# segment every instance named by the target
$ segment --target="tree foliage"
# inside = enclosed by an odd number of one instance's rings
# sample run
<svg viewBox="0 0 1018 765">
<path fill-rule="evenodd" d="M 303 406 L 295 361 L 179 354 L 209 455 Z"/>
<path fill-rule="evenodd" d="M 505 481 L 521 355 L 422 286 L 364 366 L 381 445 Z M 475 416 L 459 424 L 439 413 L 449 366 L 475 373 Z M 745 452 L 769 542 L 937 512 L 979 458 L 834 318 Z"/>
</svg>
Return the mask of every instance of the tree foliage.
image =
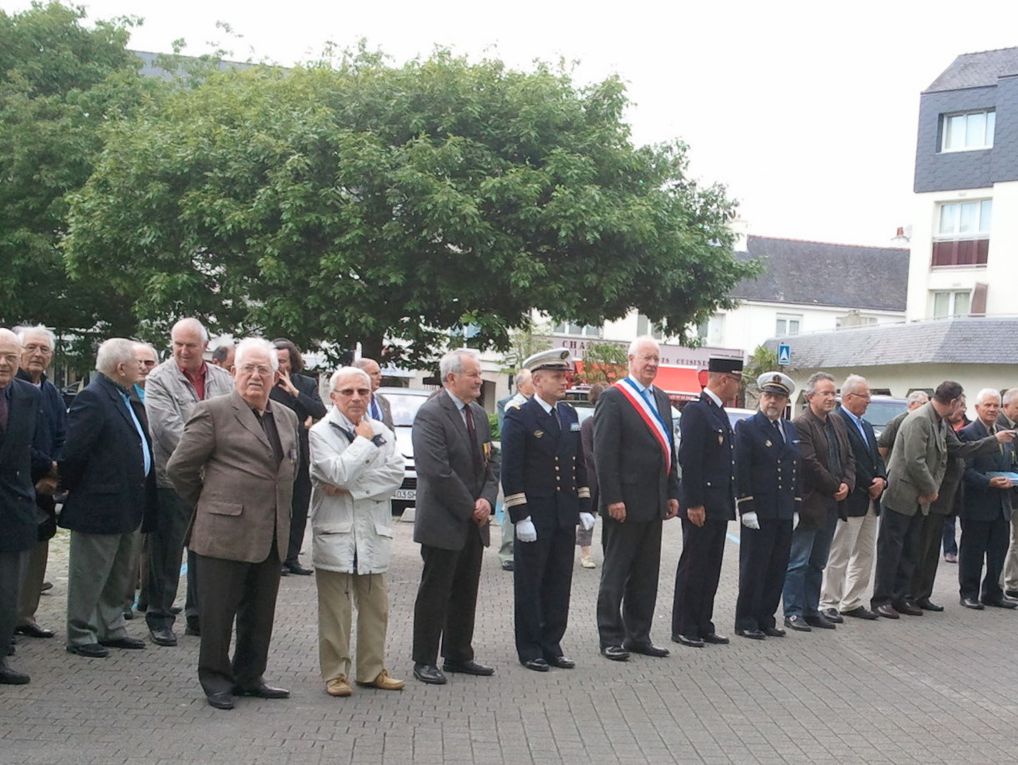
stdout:
<svg viewBox="0 0 1018 765">
<path fill-rule="evenodd" d="M 610 343 L 589 343 L 584 351 L 582 363 L 582 372 L 577 374 L 577 379 L 583 383 L 592 384 L 597 383 L 612 384 L 627 374 L 628 360 L 627 349 L 622 345 Z"/>
<path fill-rule="evenodd" d="M 731 257 L 733 204 L 721 186 L 700 187 L 686 175 L 686 148 L 682 143 L 636 148 L 623 117 L 628 101 L 619 78 L 578 89 L 567 72 L 540 64 L 530 72 L 513 71 L 495 59 L 472 63 L 443 51 L 398 67 L 363 49 L 340 59 L 287 70 L 263 66 L 216 73 L 109 127 L 106 147 L 89 182 L 73 200 L 66 256 L 75 277 L 107 284 L 111 299 L 129 301 L 134 321 L 159 333 L 182 313 L 200 316 L 214 328 L 289 336 L 305 347 L 348 347 L 359 340 L 372 356 L 385 348 L 388 358 L 419 365 L 441 349 L 448 328 L 469 324 L 480 329 L 475 344 L 507 348 L 512 330 L 525 326 L 535 309 L 556 319 L 596 325 L 637 308 L 671 335 L 685 335 L 687 325 L 709 317 L 735 283 L 755 268 Z"/>
</svg>

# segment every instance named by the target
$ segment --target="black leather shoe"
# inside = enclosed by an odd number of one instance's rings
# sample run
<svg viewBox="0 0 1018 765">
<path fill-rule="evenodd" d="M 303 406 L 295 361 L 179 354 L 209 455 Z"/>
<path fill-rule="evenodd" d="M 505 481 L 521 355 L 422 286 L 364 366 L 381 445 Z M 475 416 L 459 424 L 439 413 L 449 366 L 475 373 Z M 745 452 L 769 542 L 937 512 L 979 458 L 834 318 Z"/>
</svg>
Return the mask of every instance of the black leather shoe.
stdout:
<svg viewBox="0 0 1018 765">
<path fill-rule="evenodd" d="M 1014 599 L 1018 599 L 1018 590 L 1010 589 L 1004 590 L 1004 595 L 1009 598 Z"/>
<path fill-rule="evenodd" d="M 763 632 L 767 637 L 773 637 L 782 638 L 786 636 L 786 631 L 782 629 L 775 626 L 776 627 L 769 627 L 764 629 Z"/>
<path fill-rule="evenodd" d="M 844 622 L 844 620 L 838 609 L 831 608 L 821 610 L 821 614 L 829 621 L 835 624 L 840 624 Z"/>
<path fill-rule="evenodd" d="M 900 615 L 895 608 L 889 603 L 882 603 L 874 609 L 878 616 L 890 619 L 899 619 Z"/>
<path fill-rule="evenodd" d="M 624 643 L 622 648 L 631 653 L 635 653 L 651 657 L 659 658 L 663 658 L 670 655 L 670 651 L 665 648 L 657 646 L 651 643 L 640 644 Z"/>
<path fill-rule="evenodd" d="M 178 642 L 177 638 L 173 631 L 168 627 L 161 627 L 159 628 L 154 628 L 150 630 L 150 637 L 153 643 L 162 646 L 176 646 Z"/>
<path fill-rule="evenodd" d="M 29 675 L 19 672 L 4 665 L 0 665 L 0 684 L 15 685 L 20 685 L 27 684 L 31 681 Z"/>
<path fill-rule="evenodd" d="M 794 615 L 784 619 L 785 626 L 795 631 L 807 632 L 811 632 L 812 628 L 809 626 L 801 615 Z"/>
<path fill-rule="evenodd" d="M 919 616 L 923 615 L 922 609 L 911 601 L 906 600 L 904 601 L 893 604 L 893 608 L 900 613 L 911 616 Z"/>
<path fill-rule="evenodd" d="M 428 684 L 433 684 L 438 685 L 447 683 L 445 675 L 434 665 L 427 665 L 418 663 L 414 665 L 413 672 L 414 677 L 419 681 Z"/>
<path fill-rule="evenodd" d="M 105 647 L 132 650 L 140 650 L 145 648 L 146 644 L 141 638 L 126 637 L 111 639 L 100 639 L 99 644 Z"/>
<path fill-rule="evenodd" d="M 758 629 L 740 629 L 736 628 L 736 635 L 742 637 L 754 640 L 765 640 L 766 634 Z"/>
<path fill-rule="evenodd" d="M 207 694 L 207 700 L 209 705 L 217 709 L 226 710 L 234 709 L 234 700 L 232 695 L 224 691 L 219 692 L 214 692 Z"/>
<path fill-rule="evenodd" d="M 504 571 L 510 572 L 514 571 L 514 561 L 510 560 L 501 562 L 501 569 Z"/>
<path fill-rule="evenodd" d="M 105 647 L 97 643 L 90 643 L 86 644 L 71 644 L 66 647 L 67 652 L 89 658 L 106 658 L 109 654 L 109 650 Z"/>
<path fill-rule="evenodd" d="M 730 641 L 728 637 L 720 635 L 716 633 L 711 633 L 703 637 L 703 642 L 706 644 L 721 645 L 726 645 L 730 643 Z"/>
<path fill-rule="evenodd" d="M 814 628 L 823 629 L 836 629 L 836 625 L 822 614 L 818 614 L 814 615 L 807 615 L 803 617 L 806 624 Z"/>
<path fill-rule="evenodd" d="M 602 655 L 612 661 L 627 661 L 630 657 L 630 653 L 621 646 L 619 645 L 608 645 L 602 647 L 600 650 Z"/>
<path fill-rule="evenodd" d="M 50 638 L 54 637 L 54 632 L 48 629 L 43 628 L 35 623 L 28 623 L 30 624 L 20 625 L 15 628 L 15 633 L 35 638 Z"/>
<path fill-rule="evenodd" d="M 692 637 L 680 634 L 673 634 L 671 640 L 687 647 L 697 648 L 701 648 L 704 646 L 704 642 L 701 638 Z"/>
<path fill-rule="evenodd" d="M 530 659 L 525 661 L 521 661 L 521 664 L 526 668 L 534 671 L 543 672 L 548 672 L 550 668 L 549 663 L 542 658 L 538 658 L 534 659 Z"/>
<path fill-rule="evenodd" d="M 984 610 L 984 605 L 977 600 L 973 598 L 966 597 L 962 597 L 960 600 L 960 604 L 965 607 L 975 610 Z"/>
<path fill-rule="evenodd" d="M 923 598 L 914 604 L 924 610 L 934 612 L 940 612 L 944 611 L 944 607 L 931 601 L 929 598 Z"/>
<path fill-rule="evenodd" d="M 575 668 L 575 662 L 567 657 L 563 656 L 558 656 L 556 657 L 550 657 L 545 659 L 545 660 L 549 666 L 564 669 L 571 669 Z"/>
<path fill-rule="evenodd" d="M 304 567 L 298 562 L 292 562 L 283 565 L 292 574 L 302 576 L 308 576 L 314 573 L 312 569 Z"/>
<path fill-rule="evenodd" d="M 879 618 L 877 613 L 870 610 L 863 606 L 860 606 L 856 608 L 842 613 L 843 616 L 845 616 L 867 620 L 875 620 Z"/>
<path fill-rule="evenodd" d="M 472 660 L 464 662 L 452 662 L 445 660 L 442 668 L 444 672 L 465 674 L 477 676 L 490 676 L 494 674 L 494 669 L 490 667 L 480 664 Z"/>
<path fill-rule="evenodd" d="M 126 620 L 134 620 L 135 616 L 133 609 L 125 609 L 123 612 L 123 618 Z"/>
<path fill-rule="evenodd" d="M 1012 609 L 1018 607 L 1018 603 L 1008 599 L 1002 598 L 998 600 L 985 600 L 981 602 L 985 605 L 999 608 Z"/>
<path fill-rule="evenodd" d="M 266 699 L 285 699 L 290 697 L 290 692 L 285 689 L 269 686 L 263 682 L 250 688 L 234 687 L 233 692 L 235 696 L 243 696 L 256 697 Z"/>
<path fill-rule="evenodd" d="M 200 622 L 198 616 L 190 616 L 186 618 L 185 635 L 192 636 L 200 636 Z"/>
</svg>

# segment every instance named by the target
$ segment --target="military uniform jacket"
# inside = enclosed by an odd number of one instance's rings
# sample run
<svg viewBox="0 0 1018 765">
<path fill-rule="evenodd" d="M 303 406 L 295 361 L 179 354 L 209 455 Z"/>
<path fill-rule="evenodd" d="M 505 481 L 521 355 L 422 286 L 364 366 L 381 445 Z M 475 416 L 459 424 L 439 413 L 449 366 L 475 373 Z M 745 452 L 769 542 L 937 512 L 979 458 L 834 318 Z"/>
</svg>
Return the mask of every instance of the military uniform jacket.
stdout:
<svg viewBox="0 0 1018 765">
<path fill-rule="evenodd" d="M 680 422 L 681 436 L 678 452 L 678 458 L 681 469 L 682 502 L 680 512 L 684 515 L 687 508 L 704 506 L 707 521 L 727 521 L 735 519 L 735 458 L 734 435 L 726 412 L 713 401 L 707 393 L 701 393 L 700 399 L 685 406 Z"/>
<path fill-rule="evenodd" d="M 584 453 L 582 447 L 577 412 L 567 403 L 558 403 L 552 412 L 546 412 L 535 396 L 523 403 L 506 408 L 502 433 L 502 467 L 501 480 L 505 498 L 505 505 L 514 523 L 529 517 L 538 530 L 576 526 L 580 512 L 590 512 L 590 494 Z"/>
<path fill-rule="evenodd" d="M 736 503 L 740 516 L 754 511 L 760 519 L 787 520 L 800 510 L 802 492 L 802 472 L 798 433 L 791 421 L 782 421 L 783 437 L 776 430 L 773 422 L 760 411 L 752 417 L 740 421 L 735 427 Z"/>
</svg>

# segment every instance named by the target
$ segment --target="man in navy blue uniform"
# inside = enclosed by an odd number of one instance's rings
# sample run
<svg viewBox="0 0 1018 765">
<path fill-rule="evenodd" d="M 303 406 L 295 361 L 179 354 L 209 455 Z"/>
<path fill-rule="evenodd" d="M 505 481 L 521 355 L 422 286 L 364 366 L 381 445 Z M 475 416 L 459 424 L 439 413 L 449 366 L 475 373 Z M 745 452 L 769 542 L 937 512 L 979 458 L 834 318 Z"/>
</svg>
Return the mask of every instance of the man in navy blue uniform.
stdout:
<svg viewBox="0 0 1018 765">
<path fill-rule="evenodd" d="M 572 369 L 569 351 L 558 349 L 534 354 L 523 363 L 532 373 L 534 393 L 530 400 L 507 407 L 502 433 L 502 480 L 506 509 L 514 523 L 516 543 L 514 553 L 515 639 L 519 660 L 528 670 L 547 671 L 552 666 L 571 670 L 576 664 L 564 655 L 560 644 L 567 625 L 577 522 L 591 529 L 595 520 L 590 511 L 590 494 L 577 414 L 569 404 L 561 403 L 566 391 L 566 372 Z"/>
<path fill-rule="evenodd" d="M 708 365 L 708 382 L 698 401 L 685 405 L 680 422 L 681 434 L 678 457 L 681 473 L 682 500 L 679 512 L 683 528 L 683 548 L 677 568 L 672 617 L 672 640 L 688 647 L 700 648 L 706 643 L 720 645 L 729 643 L 728 638 L 718 634 L 712 622 L 713 605 L 719 581 L 728 522 L 735 519 L 735 474 L 734 435 L 723 403 L 734 398 L 740 390 L 742 359 L 710 358 Z"/>
<path fill-rule="evenodd" d="M 801 501 L 801 464 L 798 449 L 798 435 L 792 422 L 781 419 L 795 383 L 787 376 L 778 372 L 767 372 L 757 379 L 760 395 L 760 409 L 753 417 L 740 421 L 735 428 L 736 502 L 741 521 L 739 588 L 735 621 L 736 635 L 759 640 L 768 637 L 784 637 L 786 631 L 776 626 L 775 613 L 780 601 L 789 556 L 794 518 Z"/>
</svg>

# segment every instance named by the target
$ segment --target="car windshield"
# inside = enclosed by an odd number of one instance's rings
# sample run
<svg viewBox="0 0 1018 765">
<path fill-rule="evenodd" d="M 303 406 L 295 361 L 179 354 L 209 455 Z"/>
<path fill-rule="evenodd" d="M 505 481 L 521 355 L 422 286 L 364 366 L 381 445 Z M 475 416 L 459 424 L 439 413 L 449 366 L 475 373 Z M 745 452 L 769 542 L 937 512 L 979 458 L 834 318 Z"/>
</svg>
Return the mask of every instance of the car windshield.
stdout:
<svg viewBox="0 0 1018 765">
<path fill-rule="evenodd" d="M 876 428 L 882 428 L 895 417 L 903 412 L 907 410 L 907 404 L 903 401 L 875 401 L 870 402 L 863 417 Z"/>
<path fill-rule="evenodd" d="M 383 396 L 389 402 L 394 426 L 401 427 L 411 427 L 418 410 L 423 403 L 427 400 L 427 396 L 421 395 L 402 394 L 385 392 Z"/>
</svg>

